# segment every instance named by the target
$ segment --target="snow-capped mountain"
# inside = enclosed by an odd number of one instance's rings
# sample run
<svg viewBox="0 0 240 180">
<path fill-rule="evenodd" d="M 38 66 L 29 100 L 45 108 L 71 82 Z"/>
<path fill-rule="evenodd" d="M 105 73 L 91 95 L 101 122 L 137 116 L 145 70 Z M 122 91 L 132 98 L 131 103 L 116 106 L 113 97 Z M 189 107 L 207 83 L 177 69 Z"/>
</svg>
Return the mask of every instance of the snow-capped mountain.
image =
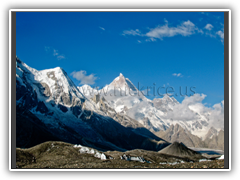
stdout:
<svg viewBox="0 0 240 180">
<path fill-rule="evenodd" d="M 98 90 L 86 85 L 78 87 L 81 92 L 91 98 L 98 93 L 102 97 L 104 97 L 108 102 L 110 107 L 112 107 L 117 113 L 127 115 L 131 118 L 136 120 L 143 125 L 149 130 L 157 132 L 161 130 L 164 131 L 168 129 L 172 125 L 180 124 L 179 125 L 193 134 L 203 139 L 206 134 L 210 128 L 209 121 L 210 112 L 199 112 L 197 108 L 193 105 L 189 104 L 187 109 L 185 109 L 186 113 L 183 111 L 182 115 L 189 113 L 193 114 L 192 119 L 184 120 L 184 116 L 182 117 L 174 111 L 182 105 L 173 97 L 166 95 L 162 98 L 156 98 L 153 100 L 148 99 L 143 93 L 139 91 L 129 79 L 124 77 L 120 72 L 120 75 L 102 89 Z M 170 117 L 176 117 L 173 119 Z M 82 90 L 85 89 L 85 91 Z"/>
<path fill-rule="evenodd" d="M 139 148 L 149 150 L 159 150 L 169 143 L 156 136 L 137 122 L 126 116 L 118 115 L 107 103 L 98 103 L 97 98 L 93 99 L 87 98 L 74 84 L 63 69 L 58 67 L 56 68 L 39 71 L 28 66 L 18 58 L 16 58 L 16 83 L 17 135 L 17 147 L 29 147 L 48 140 L 59 140 L 76 144 L 81 144 L 101 150 L 117 150 L 122 151 Z"/>
</svg>

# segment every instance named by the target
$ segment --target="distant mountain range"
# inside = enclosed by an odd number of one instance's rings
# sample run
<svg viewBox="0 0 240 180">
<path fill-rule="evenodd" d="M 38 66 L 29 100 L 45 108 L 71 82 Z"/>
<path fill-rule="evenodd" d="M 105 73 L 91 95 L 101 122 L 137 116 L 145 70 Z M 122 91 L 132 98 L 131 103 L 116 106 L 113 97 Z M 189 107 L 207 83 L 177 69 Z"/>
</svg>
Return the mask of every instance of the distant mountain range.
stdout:
<svg viewBox="0 0 240 180">
<path fill-rule="evenodd" d="M 191 133 L 203 139 L 211 127 L 209 123 L 209 117 L 211 112 L 203 113 L 196 111 L 193 107 L 189 106 L 189 111 L 194 112 L 194 117 L 190 120 L 181 120 L 181 116 L 178 120 L 174 120 L 169 118 L 168 114 L 172 113 L 173 107 L 180 103 L 174 98 L 167 95 L 163 96 L 163 98 L 156 98 L 151 100 L 144 96 L 142 92 L 138 90 L 128 78 L 126 78 L 121 74 L 116 78 L 108 85 L 103 88 L 98 90 L 93 88 L 88 85 L 84 85 L 78 88 L 82 94 L 86 95 L 89 98 L 93 98 L 94 94 L 98 94 L 102 97 L 104 97 L 109 104 L 117 113 L 127 115 L 132 118 L 136 120 L 142 124 L 148 129 L 156 132 L 161 130 L 165 131 L 173 124 L 178 124 L 185 129 L 187 129 Z"/>
<path fill-rule="evenodd" d="M 188 121 L 178 120 L 178 121 L 169 119 L 167 114 L 172 111 L 174 106 L 180 103 L 173 97 L 166 96 L 152 100 L 144 96 L 133 84 L 130 80 L 121 74 L 111 83 L 100 90 L 94 89 L 87 85 L 77 87 L 62 68 L 56 68 L 39 71 L 28 66 L 18 58 L 16 58 L 16 79 L 17 141 L 17 147 L 30 147 L 49 140 L 69 142 L 75 144 L 80 144 L 98 149 L 103 151 L 112 150 L 124 151 L 135 149 L 141 149 L 159 151 L 174 141 L 183 142 L 186 146 L 197 147 L 206 147 L 223 149 L 223 130 L 211 128 L 208 121 L 208 114 L 202 114 L 195 112 L 196 115 L 193 120 Z M 195 111 L 190 107 L 190 111 Z"/>
</svg>

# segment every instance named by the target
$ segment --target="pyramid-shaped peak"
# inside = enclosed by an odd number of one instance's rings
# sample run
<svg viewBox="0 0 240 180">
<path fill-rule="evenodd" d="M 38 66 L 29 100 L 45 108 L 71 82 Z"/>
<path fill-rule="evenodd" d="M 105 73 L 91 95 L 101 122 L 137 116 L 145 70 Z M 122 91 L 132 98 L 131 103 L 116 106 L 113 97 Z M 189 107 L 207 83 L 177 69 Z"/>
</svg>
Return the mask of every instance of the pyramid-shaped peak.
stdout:
<svg viewBox="0 0 240 180">
<path fill-rule="evenodd" d="M 125 80 L 126 79 L 122 73 L 120 73 L 118 77 L 115 79 L 119 80 L 120 79 Z"/>
<path fill-rule="evenodd" d="M 199 153 L 195 151 L 190 149 L 187 147 L 181 142 L 176 142 L 176 141 L 174 142 L 170 145 L 159 151 L 159 153 L 171 155 L 175 156 L 184 157 L 189 157 L 202 158 L 202 157 Z"/>
<path fill-rule="evenodd" d="M 118 77 L 117 76 L 111 84 L 115 86 L 123 86 L 127 83 L 126 82 L 125 78 L 122 73 L 120 73 Z"/>
</svg>

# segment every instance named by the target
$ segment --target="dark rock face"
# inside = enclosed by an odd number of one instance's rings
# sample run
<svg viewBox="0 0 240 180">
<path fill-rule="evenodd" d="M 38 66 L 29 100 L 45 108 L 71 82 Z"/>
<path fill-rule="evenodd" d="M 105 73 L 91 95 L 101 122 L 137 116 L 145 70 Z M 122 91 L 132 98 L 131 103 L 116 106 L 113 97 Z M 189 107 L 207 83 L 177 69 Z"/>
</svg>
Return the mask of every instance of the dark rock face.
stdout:
<svg viewBox="0 0 240 180">
<path fill-rule="evenodd" d="M 66 113 L 68 110 L 68 108 L 60 104 L 58 104 L 58 108 L 63 112 Z"/>
<path fill-rule="evenodd" d="M 77 117 L 81 114 L 82 110 L 81 111 L 81 107 L 77 106 L 72 107 L 70 108 L 73 114 Z"/>
<path fill-rule="evenodd" d="M 16 100 L 21 100 L 21 101 L 20 105 L 25 107 L 26 109 L 30 109 L 34 107 L 38 104 L 38 99 L 37 94 L 35 88 L 33 91 L 33 88 L 29 85 L 26 83 L 25 85 L 27 86 L 19 85 L 20 84 L 17 80 L 16 93 Z"/>
<path fill-rule="evenodd" d="M 48 112 L 48 108 L 46 106 L 43 101 L 40 101 L 37 106 L 36 111 L 38 111 L 42 113 L 42 114 L 46 114 Z"/>
<path fill-rule="evenodd" d="M 56 141 L 60 140 L 59 138 L 51 133 L 45 125 L 45 124 L 29 111 L 24 108 L 17 107 L 16 116 L 17 119 L 16 124 L 16 146 L 19 147 L 26 148 L 51 140 L 56 140 Z"/>
</svg>

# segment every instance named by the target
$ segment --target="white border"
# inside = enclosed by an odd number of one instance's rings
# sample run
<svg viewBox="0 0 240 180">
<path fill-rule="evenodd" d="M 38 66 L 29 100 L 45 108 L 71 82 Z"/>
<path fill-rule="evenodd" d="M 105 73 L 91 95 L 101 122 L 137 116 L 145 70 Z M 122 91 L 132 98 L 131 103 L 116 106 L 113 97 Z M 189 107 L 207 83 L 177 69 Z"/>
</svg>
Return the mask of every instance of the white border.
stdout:
<svg viewBox="0 0 240 180">
<path fill-rule="evenodd" d="M 38 11 L 51 12 L 56 12 L 60 11 L 65 12 L 63 11 L 80 12 L 85 12 L 89 11 L 100 12 L 112 12 L 127 11 L 131 12 L 146 11 L 155 11 L 159 12 L 160 11 L 165 12 L 169 11 L 178 12 L 184 11 L 185 13 L 186 11 L 193 12 L 203 12 L 201 11 L 208 12 L 218 12 L 229 11 L 230 14 L 231 12 L 231 10 L 229 9 L 11 9 L 8 11 L 12 12 L 10 11 L 24 12 L 22 11 L 30 12 L 34 11 L 40 12 Z"/>
<path fill-rule="evenodd" d="M 229 9 L 10 9 L 9 12 L 9 91 L 10 89 L 9 98 L 9 170 L 12 171 L 206 171 L 231 171 L 231 10 Z M 11 12 L 14 12 L 12 11 L 21 12 L 30 12 L 35 11 L 39 12 L 42 11 L 49 12 L 51 11 L 56 12 L 60 11 L 65 12 L 65 11 L 78 12 L 86 12 L 90 11 L 97 12 L 119 12 L 123 11 L 128 12 L 136 12 L 140 11 L 144 12 L 149 11 L 160 11 L 164 12 L 168 11 L 183 12 L 181 11 L 188 12 L 214 12 L 221 11 L 219 12 L 228 11 L 229 13 L 229 169 L 11 169 Z"/>
<path fill-rule="evenodd" d="M 231 102 L 232 104 L 231 99 L 231 72 L 232 74 L 231 69 L 231 10 L 229 10 L 229 172 L 231 169 L 231 128 L 232 130 L 231 125 Z"/>
<path fill-rule="evenodd" d="M 11 118 L 12 120 L 11 115 L 11 73 L 12 75 L 11 70 L 11 60 L 12 62 L 11 57 L 11 10 L 9 10 L 9 92 L 10 90 L 9 95 L 9 170 L 13 170 L 11 168 Z"/>
</svg>

